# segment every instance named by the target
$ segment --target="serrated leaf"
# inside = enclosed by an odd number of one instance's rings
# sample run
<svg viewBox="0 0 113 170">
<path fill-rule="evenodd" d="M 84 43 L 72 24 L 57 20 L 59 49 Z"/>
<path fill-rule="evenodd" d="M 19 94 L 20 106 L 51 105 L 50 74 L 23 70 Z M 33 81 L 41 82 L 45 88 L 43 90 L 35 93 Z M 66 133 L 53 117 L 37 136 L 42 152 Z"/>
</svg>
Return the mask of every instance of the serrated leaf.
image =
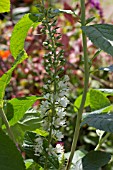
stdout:
<svg viewBox="0 0 113 170">
<path fill-rule="evenodd" d="M 25 170 L 25 166 L 23 160 L 23 159 L 20 153 L 15 145 L 4 132 L 0 129 L 0 169 L 3 170 Z"/>
<path fill-rule="evenodd" d="M 79 109 L 81 103 L 82 97 L 82 95 L 81 95 L 78 97 L 77 98 L 74 103 L 74 111 L 77 112 L 78 111 L 77 108 Z M 90 105 L 90 103 L 89 96 L 90 98 L 89 93 L 87 93 L 86 101 L 85 102 L 85 106 L 83 107 L 88 107 L 86 106 Z"/>
<path fill-rule="evenodd" d="M 90 114 L 85 118 L 81 124 L 82 127 L 84 124 L 88 124 L 88 125 L 96 128 L 97 129 L 103 130 L 104 131 L 113 133 L 113 113 L 107 114 L 108 113 L 104 114 Z"/>
<path fill-rule="evenodd" d="M 21 63 L 21 62 L 27 58 L 26 53 L 23 51 L 21 51 L 21 52 L 17 57 L 14 63 L 11 68 L 12 69 L 9 69 L 5 74 L 4 73 L 2 77 L 0 77 L 0 108 L 4 107 L 3 106 L 3 99 L 5 92 L 6 86 L 9 84 L 13 70 L 15 69 L 17 65 Z"/>
<path fill-rule="evenodd" d="M 47 139 L 46 139 L 43 137 L 42 137 L 44 141 L 43 144 L 43 150 L 41 154 L 39 155 L 41 156 L 36 156 L 35 153 L 34 149 L 34 145 L 36 145 L 35 139 L 37 138 L 37 134 L 33 132 L 26 132 L 24 140 L 24 142 L 23 146 L 27 156 L 32 159 L 36 162 L 41 166 L 44 167 L 46 159 L 46 153 L 47 155 L 46 149 L 46 145 L 48 145 L 44 143 L 47 143 Z M 48 159 L 47 164 L 49 165 L 47 165 L 49 170 L 57 170 L 59 169 L 59 165 L 58 158 L 56 156 L 52 155 L 48 155 Z"/>
<path fill-rule="evenodd" d="M 7 114 L 13 114 L 13 116 L 11 120 L 9 122 L 10 126 L 11 126 L 15 124 L 21 119 L 22 119 L 22 118 L 27 110 L 31 108 L 30 107 L 35 103 L 35 101 L 40 99 L 43 97 L 31 96 L 30 96 L 28 97 L 14 98 L 8 101 L 7 106 Z"/>
<path fill-rule="evenodd" d="M 0 13 L 9 12 L 10 10 L 10 0 L 0 0 Z"/>
<path fill-rule="evenodd" d="M 90 93 L 90 106 L 92 110 L 98 110 L 102 108 L 106 107 L 110 105 L 110 102 L 108 98 L 106 97 L 105 96 L 101 91 L 95 89 L 91 89 L 89 93 Z"/>
<path fill-rule="evenodd" d="M 109 72 L 113 72 L 113 65 L 108 66 L 110 67 L 103 67 L 99 68 L 99 70 L 108 71 Z"/>
<path fill-rule="evenodd" d="M 84 26 L 83 25 L 82 29 L 93 43 L 94 43 L 94 45 L 106 52 L 112 56 L 113 56 L 113 25 L 107 24 L 94 24 L 96 25 Z"/>
<path fill-rule="evenodd" d="M 108 163 L 109 162 L 111 157 L 109 153 L 107 153 L 99 151 L 92 151 L 90 152 L 80 160 L 78 161 L 74 167 L 76 169 L 73 169 L 73 170 L 77 169 L 75 170 L 97 170 Z"/>
<path fill-rule="evenodd" d="M 21 19 L 15 26 L 11 37 L 10 44 L 10 50 L 13 57 L 16 58 L 20 52 L 24 49 L 24 42 L 27 35 L 28 31 L 38 19 L 37 17 L 29 13 L 29 14 L 24 15 Z"/>
</svg>

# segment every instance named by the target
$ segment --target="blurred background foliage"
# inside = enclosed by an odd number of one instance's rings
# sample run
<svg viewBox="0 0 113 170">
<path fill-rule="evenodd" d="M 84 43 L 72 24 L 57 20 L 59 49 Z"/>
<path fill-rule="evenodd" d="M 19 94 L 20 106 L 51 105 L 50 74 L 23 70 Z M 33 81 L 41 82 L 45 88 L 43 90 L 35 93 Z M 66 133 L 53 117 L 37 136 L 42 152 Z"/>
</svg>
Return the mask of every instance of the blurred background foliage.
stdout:
<svg viewBox="0 0 113 170">
<path fill-rule="evenodd" d="M 62 35 L 61 42 L 62 42 L 64 51 L 65 51 L 64 56 L 66 60 L 65 73 L 69 75 L 70 79 L 70 89 L 69 98 L 72 104 L 67 109 L 67 127 L 63 130 L 65 135 L 64 142 L 66 153 L 70 151 L 71 144 L 75 123 L 77 113 L 75 113 L 73 108 L 73 104 L 77 97 L 82 93 L 83 87 L 84 73 L 82 51 L 82 44 L 80 24 L 79 25 L 78 19 L 69 14 L 60 14 L 57 19 L 57 24 L 60 28 L 59 31 Z M 19 65 L 13 73 L 13 76 L 10 85 L 7 87 L 6 92 L 5 99 L 9 99 L 14 97 L 18 97 L 34 95 L 41 95 L 44 82 L 44 78 L 45 72 L 43 64 L 43 56 L 45 52 L 42 44 L 46 37 L 40 32 L 42 25 L 41 27 L 41 23 L 37 28 L 31 28 L 25 41 L 25 48 L 29 56 L 29 58 Z M 37 0 L 11 0 L 11 9 L 10 13 L 0 14 L 0 76 L 2 76 L 11 66 L 14 60 L 10 53 L 10 39 L 14 26 L 18 21 L 25 13 L 32 12 L 37 12 L 35 6 L 34 6 L 37 2 Z M 89 84 L 89 88 L 113 88 L 113 72 L 101 71 L 98 69 L 101 67 L 106 67 L 113 64 L 113 57 L 103 52 L 102 52 L 92 61 L 90 80 Z M 111 0 L 86 0 L 86 16 L 87 18 L 95 16 L 95 18 L 92 23 L 108 23 L 113 24 L 113 6 Z M 98 142 L 98 137 L 94 128 L 84 126 L 81 130 L 79 139 L 78 144 L 78 149 L 87 150 L 85 151 L 93 150 L 96 146 Z M 78 0 L 46 0 L 46 6 L 51 6 L 57 8 L 69 10 L 74 10 L 80 17 L 80 6 Z M 110 135 L 102 147 L 102 149 L 107 151 L 113 154 L 113 135 Z M 91 59 L 97 50 L 95 46 L 88 40 L 88 51 L 89 59 Z M 103 168 L 108 170 L 113 168 L 113 163 L 111 162 L 108 166 Z M 110 96 L 110 100 L 112 103 L 113 98 Z M 37 107 L 40 103 L 35 103 Z"/>
</svg>

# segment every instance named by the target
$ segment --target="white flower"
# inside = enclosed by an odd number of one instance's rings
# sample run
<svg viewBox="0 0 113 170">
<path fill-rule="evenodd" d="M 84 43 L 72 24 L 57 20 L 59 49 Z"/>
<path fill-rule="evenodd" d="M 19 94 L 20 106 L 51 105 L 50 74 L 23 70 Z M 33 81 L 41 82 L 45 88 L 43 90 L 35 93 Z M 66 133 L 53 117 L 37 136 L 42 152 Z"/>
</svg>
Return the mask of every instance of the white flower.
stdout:
<svg viewBox="0 0 113 170">
<path fill-rule="evenodd" d="M 64 148 L 62 144 L 58 143 L 56 146 L 56 153 L 60 153 L 60 154 L 64 153 Z"/>
<path fill-rule="evenodd" d="M 43 139 L 40 137 L 38 137 L 35 139 L 36 145 L 34 145 L 35 153 L 35 155 L 39 156 L 40 154 L 43 150 Z"/>
<path fill-rule="evenodd" d="M 65 125 L 65 119 L 60 120 L 62 119 L 61 118 L 57 118 L 56 120 L 55 118 L 54 125 L 57 129 L 60 125 L 61 126 Z"/>
<path fill-rule="evenodd" d="M 60 132 L 58 129 L 55 134 L 56 137 L 58 141 L 62 141 L 62 138 L 65 136 L 61 133 L 63 132 Z"/>
<path fill-rule="evenodd" d="M 69 101 L 65 96 L 61 98 L 60 101 L 61 106 L 66 107 L 67 105 L 68 103 L 69 105 Z"/>
<path fill-rule="evenodd" d="M 56 112 L 59 117 L 59 118 L 63 118 L 66 114 L 66 111 L 65 113 L 64 108 L 58 107 L 56 108 Z"/>
</svg>

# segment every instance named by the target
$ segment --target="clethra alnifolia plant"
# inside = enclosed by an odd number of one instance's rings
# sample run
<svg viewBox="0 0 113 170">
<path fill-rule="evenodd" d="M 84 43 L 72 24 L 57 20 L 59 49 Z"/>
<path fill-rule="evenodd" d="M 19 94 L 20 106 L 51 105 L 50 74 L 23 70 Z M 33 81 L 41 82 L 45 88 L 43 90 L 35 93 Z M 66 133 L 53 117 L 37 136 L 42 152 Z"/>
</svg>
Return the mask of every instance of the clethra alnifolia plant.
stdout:
<svg viewBox="0 0 113 170">
<path fill-rule="evenodd" d="M 93 170 L 101 169 L 103 167 L 108 168 L 112 163 L 110 160 L 112 156 L 103 146 L 103 144 L 113 132 L 113 105 L 107 96 L 113 96 L 113 89 L 93 89 L 89 87 L 89 81 L 93 60 L 99 55 L 102 50 L 113 56 L 113 26 L 109 24 L 90 24 L 94 19 L 94 17 L 86 18 L 85 13 L 85 0 L 80 0 L 81 13 L 79 17 L 75 12 L 76 11 L 57 9 L 53 9 L 52 7 L 46 7 L 44 0 L 42 0 L 36 5 L 37 13 L 31 13 L 25 14 L 15 26 L 11 36 L 10 45 L 10 51 L 15 60 L 12 66 L 0 79 L 0 149 L 1 153 L 0 160 L 0 169 L 3 170 Z M 26 51 L 24 49 L 24 42 L 30 27 L 36 28 L 40 23 L 42 27 L 41 34 L 45 34 L 46 39 L 43 43 L 45 51 L 44 59 L 45 75 L 42 96 L 29 96 L 18 98 L 14 98 L 10 100 L 4 100 L 5 90 L 11 79 L 12 73 L 15 68 L 26 59 L 28 58 Z M 77 17 L 80 26 L 82 37 L 82 44 L 84 63 L 83 61 L 84 71 L 84 82 L 83 93 L 75 100 L 74 104 L 70 102 L 68 98 L 70 91 L 69 77 L 65 73 L 65 67 L 66 61 L 64 57 L 64 51 L 63 46 L 60 41 L 62 36 L 59 28 L 57 25 L 57 21 L 60 13 L 67 13 L 72 15 Z M 78 149 L 77 144 L 79 137 L 81 128 L 87 125 L 92 127 L 99 138 L 94 150 L 91 151 Z M 63 140 L 65 138 L 63 131 L 67 126 L 66 115 L 67 117 L 66 109 L 70 104 L 73 105 L 76 113 L 76 119 L 74 123 L 75 129 L 73 135 L 73 139 L 71 149 L 69 153 L 65 153 L 65 150 Z M 98 49 L 96 53 L 90 59 L 88 55 L 87 40 L 87 36 Z M 1 0 L 0 5 L 0 12 L 8 12 L 10 9 L 10 4 L 9 0 Z M 112 65 L 107 67 L 100 67 L 99 70 L 104 71 L 112 71 L 113 67 Z M 37 100 L 41 100 L 38 110 L 32 106 Z M 99 3 L 93 0 L 90 3 L 100 10 Z"/>
</svg>

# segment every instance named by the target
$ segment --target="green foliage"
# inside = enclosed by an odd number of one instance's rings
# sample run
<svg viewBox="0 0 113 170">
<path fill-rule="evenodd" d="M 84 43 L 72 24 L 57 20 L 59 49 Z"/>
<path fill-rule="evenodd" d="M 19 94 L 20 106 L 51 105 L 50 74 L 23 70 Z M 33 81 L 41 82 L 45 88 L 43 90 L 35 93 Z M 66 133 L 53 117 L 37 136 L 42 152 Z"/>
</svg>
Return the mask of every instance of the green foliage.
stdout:
<svg viewBox="0 0 113 170">
<path fill-rule="evenodd" d="M 9 12 L 10 10 L 10 0 L 0 0 L 0 13 Z"/>
<path fill-rule="evenodd" d="M 31 27 L 36 23 L 34 22 L 38 22 L 38 18 L 35 16 L 31 14 L 28 14 L 24 15 L 20 21 L 15 25 L 11 38 L 10 43 L 10 50 L 12 54 L 13 57 L 16 58 L 24 48 L 24 42 L 27 35 L 28 31 L 30 28 Z M 37 24 L 38 26 L 38 23 Z"/>
<path fill-rule="evenodd" d="M 33 96 L 28 96 L 30 97 L 15 98 L 11 100 L 8 101 L 7 106 L 7 114 L 6 112 L 7 116 L 9 114 L 13 114 L 13 115 L 10 121 L 9 120 L 10 126 L 11 126 L 15 124 L 21 119 L 22 119 L 22 118 L 27 110 L 31 108 L 31 107 L 35 102 L 36 101 L 40 99 L 41 99 L 41 97 Z"/>
<path fill-rule="evenodd" d="M 74 103 L 74 111 L 77 112 L 80 107 L 81 102 L 82 98 L 82 95 L 81 95 L 78 97 L 77 98 Z M 87 95 L 84 107 L 86 107 L 90 105 L 90 95 L 88 91 Z"/>
<path fill-rule="evenodd" d="M 106 107 L 110 105 L 110 102 L 108 98 L 106 97 L 105 96 L 101 91 L 95 89 L 91 89 L 90 92 L 90 106 L 92 110 L 96 110 Z"/>
<path fill-rule="evenodd" d="M 1 129 L 0 132 L 0 169 L 3 170 L 25 170 L 25 166 L 21 155 L 19 151 L 18 150 L 15 145 L 9 138 Z"/>
<path fill-rule="evenodd" d="M 97 170 L 108 163 L 109 162 L 111 157 L 109 153 L 107 153 L 99 151 L 92 151 L 88 153 L 88 154 L 78 161 L 74 167 L 74 169 L 72 167 L 72 170 L 75 170 L 75 169 L 80 170 Z"/>
<path fill-rule="evenodd" d="M 43 144 L 44 150 L 43 148 L 43 153 L 40 154 L 42 155 L 36 156 L 34 151 L 35 139 L 37 138 L 37 134 L 33 132 L 26 132 L 24 140 L 24 142 L 23 146 L 25 151 L 27 155 L 27 156 L 31 158 L 41 166 L 44 167 L 46 159 L 46 156 L 47 152 L 46 151 L 47 141 L 46 138 Z M 56 156 L 52 155 L 48 155 L 47 166 L 49 170 L 58 170 L 59 166 L 58 158 Z"/>
<path fill-rule="evenodd" d="M 25 159 L 26 170 L 43 170 L 43 168 L 41 167 L 31 159 L 27 159 L 26 161 Z"/>
<path fill-rule="evenodd" d="M 0 108 L 4 107 L 3 106 L 3 99 L 5 92 L 5 90 L 10 81 L 13 70 L 17 67 L 16 66 L 25 60 L 27 56 L 26 55 L 24 51 L 21 51 L 20 55 L 19 53 L 13 65 L 10 70 L 9 70 L 4 74 L 3 75 L 0 79 Z"/>
<path fill-rule="evenodd" d="M 113 47 L 112 43 L 113 39 L 113 25 L 107 24 L 94 24 L 96 25 L 84 26 L 83 25 L 82 29 L 93 43 L 99 48 L 106 52 L 112 56 L 113 56 Z"/>
<path fill-rule="evenodd" d="M 103 130 L 104 131 L 113 133 L 113 113 L 107 114 L 109 113 L 103 114 L 98 114 L 92 113 L 94 114 L 89 114 L 83 121 L 81 124 L 82 127 L 84 124 L 88 124 L 88 125 L 96 128 L 97 129 Z"/>
</svg>

